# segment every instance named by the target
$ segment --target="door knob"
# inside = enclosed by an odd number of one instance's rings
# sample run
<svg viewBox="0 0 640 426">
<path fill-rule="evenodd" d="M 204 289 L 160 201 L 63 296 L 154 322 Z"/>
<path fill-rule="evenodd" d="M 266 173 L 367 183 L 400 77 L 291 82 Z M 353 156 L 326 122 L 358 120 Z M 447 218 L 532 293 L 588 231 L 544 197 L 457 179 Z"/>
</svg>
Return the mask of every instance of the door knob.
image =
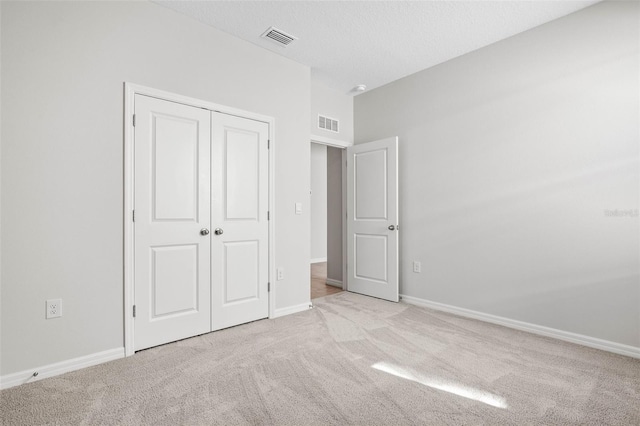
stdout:
<svg viewBox="0 0 640 426">
<path fill-rule="evenodd" d="M 395 226 L 394 225 L 390 225 L 389 224 L 388 229 L 392 231 L 395 230 Z"/>
<path fill-rule="evenodd" d="M 215 234 L 218 235 L 222 235 L 224 231 L 220 228 L 216 228 L 214 231 Z"/>
<path fill-rule="evenodd" d="M 201 228 L 200 234 L 204 236 L 208 235 L 210 232 L 207 228 L 203 228 L 202 230 Z"/>
</svg>

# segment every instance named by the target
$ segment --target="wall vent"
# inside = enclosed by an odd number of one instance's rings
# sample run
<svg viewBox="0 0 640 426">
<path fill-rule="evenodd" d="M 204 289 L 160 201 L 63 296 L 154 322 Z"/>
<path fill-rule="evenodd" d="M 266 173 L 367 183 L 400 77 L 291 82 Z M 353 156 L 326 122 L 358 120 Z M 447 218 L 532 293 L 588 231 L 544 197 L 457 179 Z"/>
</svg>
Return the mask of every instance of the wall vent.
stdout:
<svg viewBox="0 0 640 426">
<path fill-rule="evenodd" d="M 282 47 L 286 47 L 287 46 L 297 39 L 297 38 L 282 31 L 273 27 L 271 27 L 263 33 L 261 37 L 272 41 Z"/>
<path fill-rule="evenodd" d="M 323 129 L 337 133 L 339 133 L 339 121 L 325 116 L 319 115 L 318 116 L 318 128 Z"/>
</svg>

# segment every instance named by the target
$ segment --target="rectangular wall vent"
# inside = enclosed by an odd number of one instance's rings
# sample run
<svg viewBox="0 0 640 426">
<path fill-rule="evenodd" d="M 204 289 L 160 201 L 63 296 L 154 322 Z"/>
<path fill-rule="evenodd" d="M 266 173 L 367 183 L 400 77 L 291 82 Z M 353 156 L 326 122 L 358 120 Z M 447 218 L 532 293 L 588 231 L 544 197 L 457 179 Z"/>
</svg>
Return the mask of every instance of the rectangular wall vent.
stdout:
<svg viewBox="0 0 640 426">
<path fill-rule="evenodd" d="M 323 129 L 337 133 L 339 133 L 339 121 L 325 116 L 319 115 L 318 116 L 318 127 L 322 129 Z"/>
<path fill-rule="evenodd" d="M 273 27 L 271 27 L 263 33 L 261 37 L 272 41 L 276 43 L 282 47 L 286 47 L 287 46 L 297 39 L 297 38 L 282 31 Z"/>
</svg>

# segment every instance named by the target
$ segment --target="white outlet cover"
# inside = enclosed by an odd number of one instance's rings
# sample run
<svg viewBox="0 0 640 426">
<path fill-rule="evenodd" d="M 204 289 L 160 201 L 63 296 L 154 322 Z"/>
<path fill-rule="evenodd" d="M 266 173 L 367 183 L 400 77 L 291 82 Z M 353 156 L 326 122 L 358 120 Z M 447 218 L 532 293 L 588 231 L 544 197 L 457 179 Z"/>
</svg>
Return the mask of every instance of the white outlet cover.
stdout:
<svg viewBox="0 0 640 426">
<path fill-rule="evenodd" d="M 48 319 L 60 317 L 62 316 L 62 299 L 50 299 L 46 301 L 46 314 L 45 318 Z"/>
</svg>

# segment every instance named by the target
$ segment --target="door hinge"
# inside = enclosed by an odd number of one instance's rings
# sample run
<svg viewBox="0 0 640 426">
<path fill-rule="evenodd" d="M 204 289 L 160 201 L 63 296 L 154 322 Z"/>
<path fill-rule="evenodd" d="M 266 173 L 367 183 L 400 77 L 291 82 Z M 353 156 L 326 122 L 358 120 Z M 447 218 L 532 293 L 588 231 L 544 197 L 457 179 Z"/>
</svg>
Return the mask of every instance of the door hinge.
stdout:
<svg viewBox="0 0 640 426">
<path fill-rule="evenodd" d="M 269 150 L 270 148 L 270 140 L 268 140 L 267 147 Z"/>
<path fill-rule="evenodd" d="M 270 282 L 268 282 L 268 287 L 267 291 L 270 292 Z"/>
<path fill-rule="evenodd" d="M 270 211 L 268 211 L 267 214 L 267 219 L 269 222 L 270 218 Z"/>
<path fill-rule="evenodd" d="M 134 128 L 136 124 L 136 116 L 137 115 L 133 114 L 133 120 L 132 118 L 133 124 Z"/>
<path fill-rule="evenodd" d="M 135 210 L 132 210 L 132 221 L 135 222 Z"/>
<path fill-rule="evenodd" d="M 133 305 L 133 316 L 135 319 L 136 315 L 136 305 Z"/>
</svg>

